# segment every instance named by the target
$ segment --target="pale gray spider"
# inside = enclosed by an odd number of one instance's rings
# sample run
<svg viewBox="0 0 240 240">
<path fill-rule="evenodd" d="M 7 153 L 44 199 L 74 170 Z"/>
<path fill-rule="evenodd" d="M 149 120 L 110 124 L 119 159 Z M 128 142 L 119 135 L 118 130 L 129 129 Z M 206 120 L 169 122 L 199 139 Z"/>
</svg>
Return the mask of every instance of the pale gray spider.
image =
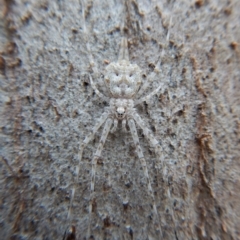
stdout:
<svg viewBox="0 0 240 240">
<path fill-rule="evenodd" d="M 90 75 L 90 79 L 91 85 L 95 92 L 100 98 L 109 103 L 109 107 L 106 107 L 104 112 L 101 116 L 97 123 L 89 134 L 80 145 L 79 156 L 79 164 L 82 159 L 83 150 L 92 139 L 101 126 L 105 123 L 98 147 L 92 159 L 91 184 L 90 192 L 91 190 L 89 209 L 89 233 L 90 231 L 90 226 L 93 198 L 95 179 L 96 167 L 97 161 L 101 156 L 102 151 L 109 132 L 115 132 L 119 123 L 121 123 L 123 131 L 126 131 L 126 125 L 128 125 L 135 145 L 137 154 L 140 160 L 148 185 L 148 190 L 153 200 L 153 207 L 155 216 L 158 218 L 158 216 L 153 192 L 145 158 L 139 142 L 139 138 L 137 133 L 136 124 L 141 128 L 145 137 L 154 148 L 156 153 L 160 154 L 160 147 L 158 142 L 143 121 L 137 112 L 135 106 L 140 103 L 149 99 L 160 90 L 161 85 L 148 95 L 135 100 L 136 94 L 142 95 L 149 85 L 149 80 L 142 84 L 141 77 L 141 70 L 137 64 L 131 64 L 129 60 L 128 46 L 128 42 L 126 38 L 122 38 L 120 46 L 120 51 L 118 61 L 110 63 L 106 68 L 106 71 L 104 81 L 110 93 L 109 97 L 104 96 L 97 88 Z M 70 217 L 72 204 L 75 192 L 75 188 L 73 188 L 68 215 L 68 220 Z M 79 167 L 78 165 L 77 170 L 76 183 L 79 175 Z M 155 76 L 157 71 L 153 74 L 150 81 L 152 81 Z"/>
</svg>

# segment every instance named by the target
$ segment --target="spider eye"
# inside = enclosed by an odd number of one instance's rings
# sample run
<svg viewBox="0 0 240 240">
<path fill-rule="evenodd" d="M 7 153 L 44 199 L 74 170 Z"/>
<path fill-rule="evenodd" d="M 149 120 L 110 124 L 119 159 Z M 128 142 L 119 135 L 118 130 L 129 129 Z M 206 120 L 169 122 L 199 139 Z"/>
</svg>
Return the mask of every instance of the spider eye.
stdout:
<svg viewBox="0 0 240 240">
<path fill-rule="evenodd" d="M 117 73 L 116 73 L 115 72 L 116 76 L 120 75 Z"/>
<path fill-rule="evenodd" d="M 132 74 L 129 74 L 129 77 L 132 77 Z"/>
</svg>

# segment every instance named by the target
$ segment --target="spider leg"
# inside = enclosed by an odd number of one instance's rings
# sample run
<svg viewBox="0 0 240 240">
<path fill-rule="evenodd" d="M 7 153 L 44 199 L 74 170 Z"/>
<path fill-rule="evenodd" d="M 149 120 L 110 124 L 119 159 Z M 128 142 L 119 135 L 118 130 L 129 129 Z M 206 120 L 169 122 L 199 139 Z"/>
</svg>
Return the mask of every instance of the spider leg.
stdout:
<svg viewBox="0 0 240 240">
<path fill-rule="evenodd" d="M 170 201 L 173 203 L 174 201 L 173 196 L 172 198 L 171 193 L 168 182 L 167 171 L 165 163 L 161 158 L 162 158 L 161 154 L 162 150 L 158 142 L 151 132 L 146 126 L 144 122 L 139 115 L 135 111 L 134 113 L 132 116 L 132 117 L 136 122 L 139 127 L 143 130 L 144 135 L 146 138 L 154 148 L 157 155 L 159 155 L 161 167 L 163 172 L 163 177 L 164 181 L 167 185 L 167 195 Z M 176 224 L 175 217 L 173 209 L 170 209 L 173 220 L 174 225 L 176 230 Z"/>
<path fill-rule="evenodd" d="M 127 132 L 126 125 L 126 119 L 123 119 L 122 122 L 122 126 L 123 132 Z"/>
<path fill-rule="evenodd" d="M 118 61 L 120 61 L 124 60 L 129 61 L 129 57 L 128 44 L 127 38 L 123 37 L 122 37 L 121 41 L 119 54 Z"/>
<path fill-rule="evenodd" d="M 147 82 L 146 80 L 140 89 L 137 94 L 140 96 L 142 95 L 149 86 L 149 83 L 151 83 L 159 72 L 160 70 L 161 64 L 161 60 L 158 60 L 158 61 L 155 68 L 153 73 L 148 77 Z M 136 105 L 142 102 L 147 100 L 152 97 L 152 96 L 158 92 L 161 86 L 159 87 L 147 96 L 145 97 L 143 97 L 136 101 L 135 104 Z M 170 19 L 168 32 L 167 33 L 166 40 L 167 44 L 169 42 L 170 30 L 172 23 L 172 16 Z M 164 54 L 165 56 L 164 48 L 163 48 L 161 53 L 160 58 L 163 58 Z"/>
<path fill-rule="evenodd" d="M 150 75 L 147 79 L 147 81 L 144 81 L 143 85 L 142 86 L 138 92 L 137 95 L 141 96 L 146 90 L 149 86 L 150 83 L 154 80 L 156 76 L 159 73 L 160 69 L 159 71 L 161 63 L 161 62 L 159 59 L 158 61 L 155 68 L 154 69 L 153 73 L 151 74 Z"/>
<path fill-rule="evenodd" d="M 154 90 L 149 94 L 148 95 L 141 98 L 135 101 L 134 104 L 135 106 L 143 102 L 143 101 L 147 101 L 148 100 L 154 95 L 157 93 L 158 93 L 158 92 L 162 86 L 161 84 L 159 87 Z"/>
<path fill-rule="evenodd" d="M 86 27 L 85 16 L 85 10 L 84 12 L 85 6 L 85 2 L 83 1 L 81 1 L 82 9 L 82 16 L 83 22 L 82 26 L 83 28 L 84 36 L 83 36 L 86 43 L 86 47 L 89 58 L 90 67 L 92 70 L 94 74 L 94 76 L 99 76 L 98 72 L 97 68 L 98 69 L 95 65 L 94 59 L 92 54 L 90 50 L 88 39 L 88 32 Z M 109 98 L 105 96 L 97 89 L 96 85 L 93 81 L 91 76 L 89 73 L 90 81 L 91 85 L 96 94 L 102 99 L 106 101 L 109 101 Z"/>
<path fill-rule="evenodd" d="M 159 143 L 148 128 L 147 129 L 146 125 L 142 119 L 137 112 L 134 112 L 134 114 L 132 114 L 132 118 L 136 121 L 137 125 L 143 130 L 144 135 L 148 141 L 149 141 L 152 146 L 152 148 L 153 146 L 157 155 L 158 153 L 161 157 L 161 152 L 159 151 L 161 151 Z"/>
<path fill-rule="evenodd" d="M 96 85 L 92 79 L 92 77 L 89 73 L 90 82 L 93 89 L 98 96 L 103 100 L 107 102 L 109 102 L 109 98 L 104 95 L 97 89 Z"/>
<path fill-rule="evenodd" d="M 96 152 L 93 157 L 92 162 L 91 181 L 90 195 L 89 208 L 89 221 L 88 236 L 90 236 L 91 224 L 91 215 L 92 211 L 93 197 L 95 182 L 95 177 L 97 160 L 100 158 L 105 142 L 110 131 L 111 125 L 112 127 L 113 120 L 112 118 L 108 118 L 106 122 L 103 130 L 102 135 L 100 139 L 100 142 L 96 151 Z"/>
<path fill-rule="evenodd" d="M 92 54 L 91 53 L 88 41 L 89 38 L 87 29 L 86 24 L 86 20 L 85 22 L 86 16 L 85 9 L 86 9 L 88 8 L 84 5 L 86 5 L 84 0 L 80 0 L 80 1 L 82 8 L 81 15 L 82 13 L 82 23 L 83 33 L 84 31 L 83 37 L 86 43 L 86 48 L 89 56 L 89 60 L 90 66 L 94 73 L 95 74 L 97 74 L 97 67 L 96 69 Z"/>
<path fill-rule="evenodd" d="M 153 200 L 153 205 L 154 213 L 158 222 L 159 226 L 160 235 L 162 236 L 161 226 L 157 210 L 156 206 L 155 199 L 153 191 L 151 184 L 150 178 L 148 172 L 147 164 L 145 159 L 140 145 L 136 127 L 135 123 L 133 119 L 129 119 L 128 122 L 129 127 L 131 132 L 138 156 L 141 162 L 141 164 L 143 168 L 144 174 L 147 180 L 148 184 L 148 190 Z"/>
<path fill-rule="evenodd" d="M 114 119 L 114 123 L 113 121 L 114 125 L 112 129 L 111 128 L 111 133 L 114 133 L 117 129 L 118 124 L 118 120 L 116 119 Z"/>
<path fill-rule="evenodd" d="M 74 186 L 72 190 L 70 201 L 70 204 L 67 219 L 70 219 L 71 215 L 71 211 L 74 198 L 76 186 L 77 186 L 78 178 L 79 178 L 80 166 L 82 158 L 83 151 L 84 149 L 90 141 L 91 141 L 98 130 L 106 120 L 108 118 L 109 114 L 108 112 L 104 112 L 101 116 L 99 120 L 90 133 L 85 137 L 84 141 L 80 144 L 79 148 L 78 161 L 78 165 L 76 168 L 76 177 L 74 182 L 75 182 Z"/>
</svg>

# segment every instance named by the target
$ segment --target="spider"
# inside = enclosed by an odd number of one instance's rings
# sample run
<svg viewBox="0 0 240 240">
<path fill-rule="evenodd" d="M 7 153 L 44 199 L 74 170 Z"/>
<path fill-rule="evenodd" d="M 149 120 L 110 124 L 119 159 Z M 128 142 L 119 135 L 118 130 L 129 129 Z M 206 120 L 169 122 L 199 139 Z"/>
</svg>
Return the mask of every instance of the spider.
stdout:
<svg viewBox="0 0 240 240">
<path fill-rule="evenodd" d="M 155 150 L 156 154 L 160 152 L 160 145 L 139 115 L 136 110 L 135 106 L 147 100 L 157 93 L 161 89 L 161 85 L 149 94 L 138 99 L 135 99 L 137 94 L 142 95 L 147 88 L 150 81 L 146 81 L 143 85 L 141 78 L 141 70 L 137 64 L 133 64 L 129 62 L 128 41 L 124 36 L 121 41 L 118 61 L 110 63 L 106 68 L 106 71 L 104 80 L 108 90 L 109 90 L 110 96 L 106 96 L 100 92 L 93 81 L 91 75 L 89 75 L 91 85 L 96 94 L 104 101 L 109 102 L 109 106 L 105 108 L 103 113 L 96 124 L 80 145 L 79 152 L 79 162 L 81 161 L 84 149 L 92 139 L 102 125 L 104 125 L 103 131 L 100 140 L 100 142 L 92 159 L 91 181 L 90 192 L 89 217 L 89 224 L 90 226 L 94 190 L 96 169 L 97 161 L 101 156 L 102 151 L 109 132 L 113 133 L 117 130 L 118 124 L 122 124 L 122 130 L 126 132 L 127 130 L 126 126 L 128 125 L 136 148 L 137 155 L 140 160 L 148 186 L 148 191 L 152 198 L 154 214 L 158 216 L 153 192 L 146 162 L 139 141 L 136 125 L 142 129 L 144 135 Z M 70 217 L 72 204 L 75 192 L 75 188 L 73 188 L 70 203 L 68 214 L 68 220 Z M 79 166 L 77 169 L 77 180 L 79 175 Z M 154 78 L 155 74 L 150 77 Z"/>
</svg>

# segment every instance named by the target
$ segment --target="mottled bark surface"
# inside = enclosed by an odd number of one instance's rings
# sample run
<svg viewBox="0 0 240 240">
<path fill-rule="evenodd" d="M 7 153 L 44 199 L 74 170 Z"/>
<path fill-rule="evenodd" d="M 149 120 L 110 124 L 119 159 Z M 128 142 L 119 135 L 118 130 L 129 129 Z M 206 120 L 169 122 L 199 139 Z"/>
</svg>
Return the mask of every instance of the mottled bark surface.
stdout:
<svg viewBox="0 0 240 240">
<path fill-rule="evenodd" d="M 123 34 L 128 38 L 130 60 L 142 68 L 144 82 L 160 60 L 159 72 L 147 92 L 151 91 L 161 83 L 164 87 L 152 99 L 137 107 L 139 113 L 156 137 L 163 150 L 161 157 L 157 156 L 139 128 L 138 133 L 147 163 L 164 239 L 240 239 L 240 199 L 239 195 L 240 181 L 240 121 L 240 58 L 240 4 L 239 0 L 225 1 L 209 1 L 205 0 L 189 1 L 86 1 L 68 1 L 6 0 L 0 2 L 1 16 L 0 36 L 1 116 L 1 157 L 0 161 L 1 179 L 0 194 L 1 198 L 0 239 L 62 239 L 64 232 L 69 225 L 76 226 L 76 239 L 85 239 L 90 221 L 92 239 L 162 239 L 154 221 L 153 202 L 147 188 L 147 183 L 130 134 L 119 131 L 109 135 L 102 156 L 97 165 L 94 201 L 91 222 L 88 212 L 90 194 L 91 160 L 101 135 L 101 128 L 94 140 L 85 149 L 80 166 L 80 174 L 73 203 L 72 220 L 67 219 L 71 190 L 74 184 L 75 170 L 78 165 L 78 145 L 90 131 L 108 104 L 100 100 L 89 85 L 89 73 L 103 93 L 107 94 L 103 81 L 104 70 L 108 63 L 117 60 L 120 40 Z M 90 54 L 85 47 L 88 43 L 99 74 L 92 74 L 90 63 Z M 86 32 L 84 29 L 84 18 L 86 23 Z"/>
</svg>

